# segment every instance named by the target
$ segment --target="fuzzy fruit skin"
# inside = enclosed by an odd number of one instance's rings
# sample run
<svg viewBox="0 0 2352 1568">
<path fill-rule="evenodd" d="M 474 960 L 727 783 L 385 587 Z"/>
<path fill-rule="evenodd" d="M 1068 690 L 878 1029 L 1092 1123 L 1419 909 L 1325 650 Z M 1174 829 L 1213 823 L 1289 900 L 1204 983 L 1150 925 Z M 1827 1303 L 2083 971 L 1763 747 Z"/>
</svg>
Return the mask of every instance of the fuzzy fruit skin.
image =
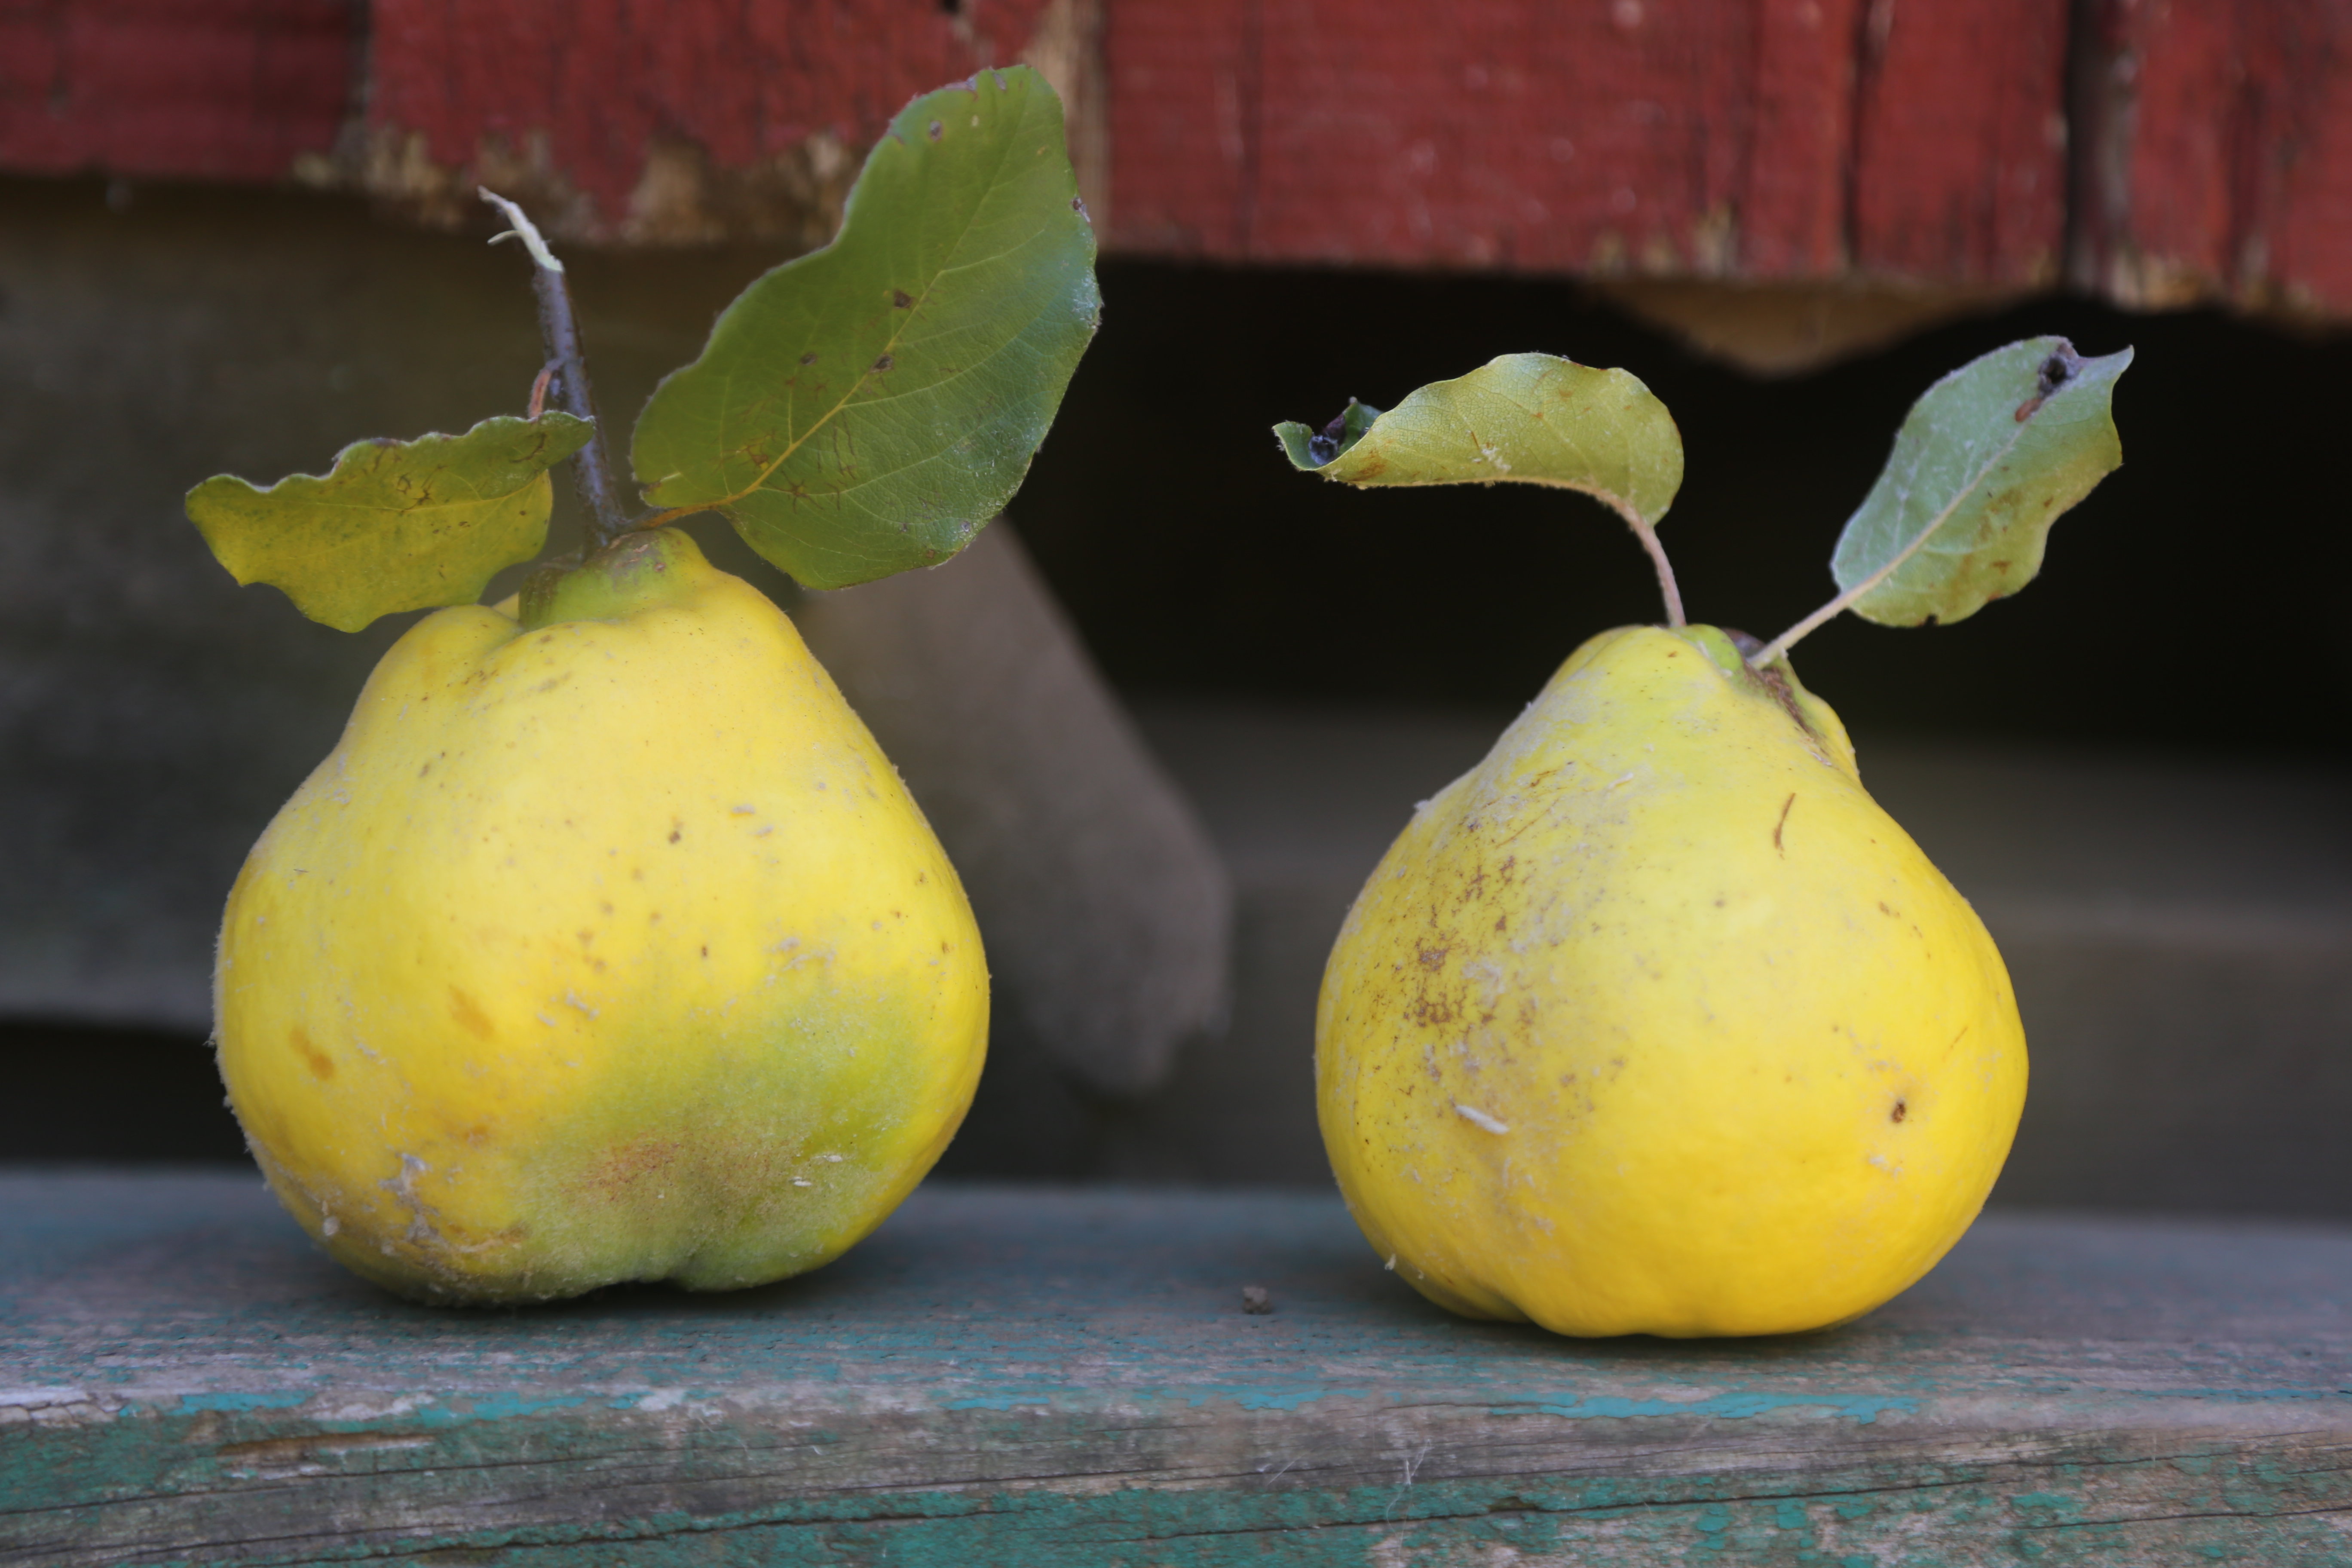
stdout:
<svg viewBox="0 0 2352 1568">
<path fill-rule="evenodd" d="M 1369 881 L 1346 921 L 1322 984 L 1317 1045 L 1319 1120 L 1340 1187 L 1371 1245 L 1433 1301 L 1471 1317 L 1531 1321 L 1565 1334 L 1751 1335 L 1816 1330 L 1865 1313 L 1924 1276 L 1974 1220 L 2004 1162 L 2024 1100 L 2025 1045 L 2005 968 L 1976 914 L 1862 787 L 1843 724 L 1790 678 L 1785 703 L 1715 627 L 1602 633 L 1578 649 L 1481 764 L 1420 810 Z"/>
<path fill-rule="evenodd" d="M 359 1274 L 414 1299 L 482 1303 L 553 1300 L 617 1281 L 670 1279 L 695 1289 L 753 1286 L 824 1264 L 876 1226 L 934 1163 L 968 1107 L 984 1056 L 989 994 L 980 937 L 954 870 L 896 773 L 785 617 L 750 585 L 709 566 L 684 535 L 664 529 L 573 574 L 533 629 L 490 607 L 445 609 L 411 628 L 373 671 L 341 742 L 270 824 L 239 875 L 227 906 L 215 981 L 218 1054 L 233 1104 L 273 1189 L 309 1232 Z"/>
</svg>

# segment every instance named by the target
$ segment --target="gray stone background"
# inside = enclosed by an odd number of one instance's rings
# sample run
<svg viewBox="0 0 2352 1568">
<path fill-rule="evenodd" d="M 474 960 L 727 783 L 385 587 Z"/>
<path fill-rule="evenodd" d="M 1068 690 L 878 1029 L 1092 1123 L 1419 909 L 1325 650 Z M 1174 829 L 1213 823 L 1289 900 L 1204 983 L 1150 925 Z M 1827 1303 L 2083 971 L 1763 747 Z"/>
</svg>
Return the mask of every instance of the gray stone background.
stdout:
<svg viewBox="0 0 2352 1568">
<path fill-rule="evenodd" d="M 2059 529 L 2043 581 L 1960 627 L 1903 635 L 1839 625 L 1806 645 L 1799 663 L 1856 732 L 1865 780 L 1985 913 L 2014 972 L 2035 1057 L 2028 1118 L 1998 1203 L 2352 1215 L 2352 649 L 2330 593 L 2351 568 L 2330 462 L 2352 349 L 2210 316 L 2137 319 L 2057 299 L 1791 382 L 1757 382 L 1708 363 L 1561 283 L 1215 272 L 1123 263 L 1105 269 L 1108 323 L 1006 527 L 950 567 L 835 595 L 801 596 L 716 527 L 694 525 L 706 549 L 784 601 L 907 774 L 971 883 L 997 976 L 1000 1020 L 980 1101 L 946 1168 L 968 1173 L 1224 1183 L 1327 1181 L 1309 1096 L 1313 988 L 1339 914 L 1412 805 L 1471 763 L 1552 665 L 1591 630 L 1654 615 L 1639 555 L 1592 515 L 1528 491 L 1353 496 L 1285 473 L 1264 430 L 1532 347 L 1636 369 L 1685 425 L 1693 476 L 1665 531 L 1696 614 L 1770 632 L 1827 596 L 1822 562 L 1910 396 L 1968 355 L 2027 331 L 2068 331 L 2093 352 L 2136 341 L 2142 355 L 2118 400 L 2128 467 Z M 332 742 L 363 676 L 403 621 L 351 638 L 302 620 L 274 590 L 235 588 L 181 516 L 179 495 L 205 474 L 318 471 L 351 438 L 454 428 L 520 404 L 540 358 L 521 263 L 470 237 L 420 234 L 320 196 L 23 181 L 0 183 L 0 1159 L 235 1157 L 202 1047 L 211 934 L 227 883 L 259 826 Z M 601 404 L 615 432 L 771 254 L 726 250 L 572 258 Z"/>
</svg>

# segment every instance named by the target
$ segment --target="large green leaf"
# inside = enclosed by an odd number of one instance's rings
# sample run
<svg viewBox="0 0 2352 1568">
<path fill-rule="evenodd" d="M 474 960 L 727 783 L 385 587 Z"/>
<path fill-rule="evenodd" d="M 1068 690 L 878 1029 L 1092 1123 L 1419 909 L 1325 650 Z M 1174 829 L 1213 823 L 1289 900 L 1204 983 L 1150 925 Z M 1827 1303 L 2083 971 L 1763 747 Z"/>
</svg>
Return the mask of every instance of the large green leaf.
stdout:
<svg viewBox="0 0 2352 1568">
<path fill-rule="evenodd" d="M 2031 582 L 2040 570 L 2051 525 L 2121 463 L 2120 441 L 2110 410 L 2115 382 L 2132 361 L 2131 350 L 2085 361 L 2065 339 L 2047 337 L 2018 342 L 1981 357 L 1942 379 L 1918 400 L 1903 424 L 1881 477 L 1841 535 L 1831 567 L 1845 603 L 1867 619 L 1892 626 L 1958 621 Z"/>
<path fill-rule="evenodd" d="M 1600 370 L 1539 353 L 1502 355 L 1462 378 L 1425 384 L 1386 413 L 1355 405 L 1319 434 L 1297 422 L 1277 426 L 1275 432 L 1296 468 L 1349 484 L 1409 486 L 1512 481 L 1562 487 L 1593 495 L 1631 521 L 1653 526 L 1667 512 L 1683 479 L 1684 456 L 1679 432 L 1663 404 L 1636 377 L 1622 370 Z"/>
<path fill-rule="evenodd" d="M 543 546 L 552 500 L 547 469 L 579 450 L 593 433 L 591 422 L 550 411 L 534 418 L 493 416 L 460 436 L 430 434 L 411 441 L 363 440 L 343 448 L 328 476 L 293 475 L 264 489 L 228 474 L 208 479 L 188 492 L 185 510 L 219 561 L 240 584 L 267 583 L 284 590 L 304 615 L 342 631 L 358 631 L 385 614 L 475 601 L 497 570 L 536 555 Z"/>
<path fill-rule="evenodd" d="M 1017 488 L 1099 319 L 1094 239 L 1065 149 L 1061 106 L 1042 77 L 1013 67 L 914 100 L 868 157 L 833 244 L 765 274 L 719 316 L 703 354 L 657 387 L 634 434 L 633 466 L 651 504 L 668 510 L 719 510 L 764 557 L 812 587 L 836 588 L 943 560 L 961 550 Z"/>
</svg>

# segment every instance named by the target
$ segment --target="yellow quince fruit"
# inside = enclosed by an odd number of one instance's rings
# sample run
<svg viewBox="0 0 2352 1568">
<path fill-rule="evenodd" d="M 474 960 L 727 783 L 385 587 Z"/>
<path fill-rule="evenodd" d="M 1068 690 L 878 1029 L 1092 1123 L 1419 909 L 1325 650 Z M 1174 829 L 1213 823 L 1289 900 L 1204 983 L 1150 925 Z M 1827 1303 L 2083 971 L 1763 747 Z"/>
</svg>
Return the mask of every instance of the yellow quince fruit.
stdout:
<svg viewBox="0 0 2352 1568">
<path fill-rule="evenodd" d="M 1371 1244 L 1419 1291 L 1459 1313 L 1535 1322 L 1565 1334 L 1749 1335 L 1820 1329 L 1865 1313 L 1925 1275 L 1979 1214 L 2005 1158 L 2023 1104 L 2027 1055 L 2011 989 L 1994 943 L 1965 900 L 1863 788 L 1843 725 L 1782 666 L 1759 676 L 1721 630 L 1615 629 L 1580 647 L 1481 764 L 1422 808 L 1373 874 L 1346 921 L 1320 991 L 1317 1056 L 1320 1123 L 1341 1190 Z"/>
<path fill-rule="evenodd" d="M 932 1165 L 965 1114 L 983 1059 L 989 992 L 979 935 L 954 870 L 894 771 L 782 613 L 747 584 L 710 567 L 685 534 L 667 529 L 627 536 L 521 606 L 447 608 L 417 623 L 373 671 L 341 742 L 274 819 L 241 870 L 227 905 L 215 980 L 219 1063 L 253 1151 L 284 1205 L 341 1262 L 396 1292 L 434 1301 L 513 1302 L 564 1297 L 617 1281 L 668 1279 L 695 1289 L 758 1285 L 824 1264 L 872 1230 Z"/>
</svg>

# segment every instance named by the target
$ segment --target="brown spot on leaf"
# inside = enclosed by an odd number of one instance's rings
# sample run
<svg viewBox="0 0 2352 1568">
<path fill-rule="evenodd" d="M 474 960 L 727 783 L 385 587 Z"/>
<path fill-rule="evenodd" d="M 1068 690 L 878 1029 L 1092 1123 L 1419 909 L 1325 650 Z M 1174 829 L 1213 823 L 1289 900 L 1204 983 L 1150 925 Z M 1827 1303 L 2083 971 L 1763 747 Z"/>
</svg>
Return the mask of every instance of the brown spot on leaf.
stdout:
<svg viewBox="0 0 2352 1568">
<path fill-rule="evenodd" d="M 804 366 L 814 364 L 817 360 L 818 356 L 814 351 L 805 353 L 800 357 L 799 363 Z"/>
<path fill-rule="evenodd" d="M 913 302 L 912 297 L 903 289 L 894 289 L 892 293 L 892 301 L 894 308 L 904 310 L 910 308 Z"/>
<path fill-rule="evenodd" d="M 895 359 L 891 354 L 886 353 L 877 358 L 871 367 L 876 373 L 887 372 L 894 368 Z"/>
</svg>

